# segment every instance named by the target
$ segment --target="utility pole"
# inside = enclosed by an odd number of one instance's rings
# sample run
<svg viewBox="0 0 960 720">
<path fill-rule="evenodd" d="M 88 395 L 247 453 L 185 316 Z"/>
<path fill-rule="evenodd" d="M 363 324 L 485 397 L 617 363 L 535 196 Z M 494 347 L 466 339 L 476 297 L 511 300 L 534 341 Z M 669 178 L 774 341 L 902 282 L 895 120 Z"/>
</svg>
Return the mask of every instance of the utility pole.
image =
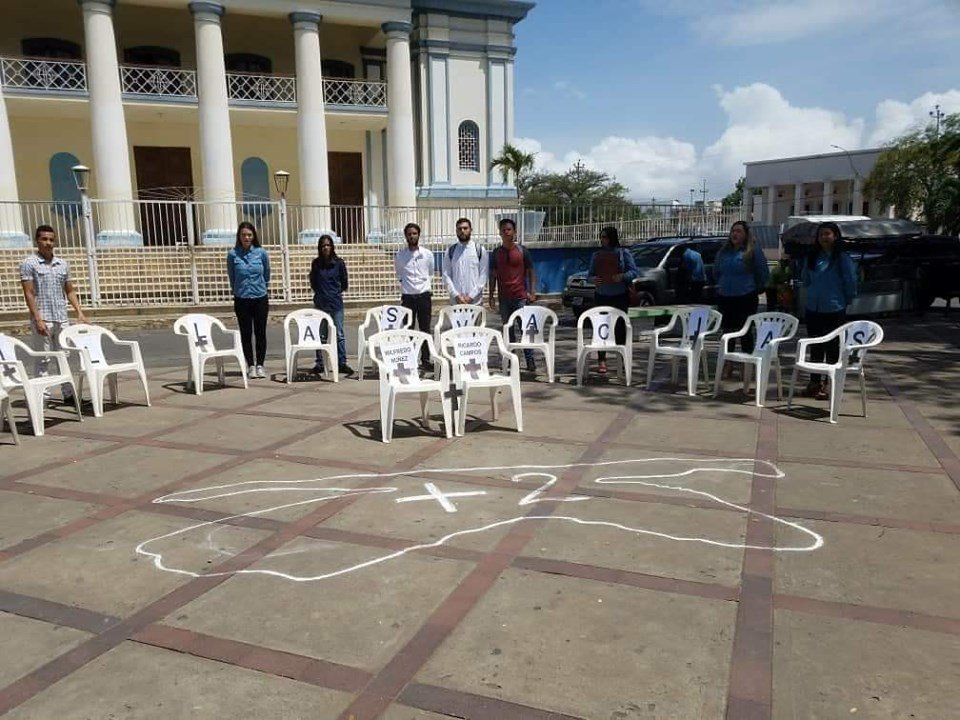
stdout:
<svg viewBox="0 0 960 720">
<path fill-rule="evenodd" d="M 696 191 L 693 187 L 689 190 L 690 194 L 690 207 L 692 208 L 694 205 L 694 196 Z"/>
<path fill-rule="evenodd" d="M 936 126 L 935 132 L 937 138 L 939 137 L 941 125 L 941 121 L 944 119 L 945 115 L 942 111 L 940 104 L 935 104 L 935 110 L 928 112 L 929 116 L 935 120 Z"/>
<path fill-rule="evenodd" d="M 704 207 L 706 206 L 706 199 L 708 191 L 707 186 L 707 182 L 705 178 L 702 181 L 702 186 L 700 192 L 701 193 Z"/>
</svg>

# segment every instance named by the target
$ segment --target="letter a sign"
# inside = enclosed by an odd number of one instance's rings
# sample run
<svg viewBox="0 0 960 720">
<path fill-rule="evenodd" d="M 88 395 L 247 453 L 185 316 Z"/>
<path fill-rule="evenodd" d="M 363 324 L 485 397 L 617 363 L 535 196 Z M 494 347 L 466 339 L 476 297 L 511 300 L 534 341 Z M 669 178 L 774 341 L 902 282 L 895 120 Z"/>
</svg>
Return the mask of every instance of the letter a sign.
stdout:
<svg viewBox="0 0 960 720">
<path fill-rule="evenodd" d="M 321 340 L 320 330 L 321 320 L 317 318 L 306 318 L 297 322 L 300 330 L 300 344 L 315 343 L 319 343 Z"/>
<path fill-rule="evenodd" d="M 763 352 L 771 342 L 779 338 L 780 334 L 780 324 L 772 321 L 764 321 L 760 323 L 757 335 L 757 340 L 755 352 Z"/>
</svg>

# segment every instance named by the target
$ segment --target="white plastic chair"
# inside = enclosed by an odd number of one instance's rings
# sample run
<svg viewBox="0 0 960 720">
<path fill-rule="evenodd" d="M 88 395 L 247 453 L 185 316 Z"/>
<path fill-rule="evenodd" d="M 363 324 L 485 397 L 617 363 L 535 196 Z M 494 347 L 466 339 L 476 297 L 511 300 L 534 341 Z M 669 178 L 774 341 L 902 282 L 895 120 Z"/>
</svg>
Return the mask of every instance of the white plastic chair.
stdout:
<svg viewBox="0 0 960 720">
<path fill-rule="evenodd" d="M 242 351 L 240 333 L 236 330 L 228 330 L 222 322 L 216 318 L 205 314 L 195 313 L 182 316 L 174 322 L 174 333 L 187 337 L 188 348 L 190 360 L 187 379 L 188 385 L 192 383 L 196 394 L 200 396 L 203 392 L 203 378 L 205 365 L 208 360 L 215 359 L 220 386 L 225 386 L 224 359 L 234 359 L 239 365 L 244 388 L 248 387 L 244 356 Z M 233 338 L 233 347 L 218 350 L 214 345 L 211 331 L 214 326 Z"/>
<path fill-rule="evenodd" d="M 782 400 L 783 394 L 782 372 L 779 357 L 779 345 L 794 337 L 799 325 L 799 320 L 790 314 L 773 312 L 752 314 L 739 331 L 723 334 L 721 338 L 716 370 L 713 396 L 717 397 L 721 383 L 723 366 L 727 362 L 738 362 L 744 364 L 743 381 L 743 391 L 748 390 L 750 381 L 750 369 L 756 369 L 757 373 L 755 400 L 757 407 L 762 407 L 768 388 L 770 371 L 774 368 L 777 378 L 778 398 Z M 735 352 L 728 351 L 728 345 L 731 340 L 745 336 L 752 326 L 756 335 L 753 353 Z"/>
<path fill-rule="evenodd" d="M 722 319 L 721 313 L 706 306 L 692 306 L 679 309 L 674 312 L 668 324 L 653 331 L 647 370 L 647 388 L 652 385 L 656 356 L 659 355 L 671 358 L 672 383 L 676 383 L 678 376 L 678 359 L 685 359 L 687 364 L 687 391 L 690 396 L 696 396 L 699 369 L 702 367 L 705 382 L 709 385 L 710 380 L 708 362 L 704 349 L 705 337 L 719 332 Z M 679 320 L 680 326 L 680 338 L 672 337 L 668 340 L 665 336 L 673 332 Z"/>
<path fill-rule="evenodd" d="M 1 433 L 5 425 L 9 426 L 12 437 L 15 443 L 19 445 L 20 441 L 16 424 L 12 412 L 11 402 L 7 391 L 0 385 L 0 431 Z M 5 361 L 0 361 L 0 373 L 7 367 L 15 367 L 12 363 L 9 364 Z"/>
<path fill-rule="evenodd" d="M 441 306 L 433 332 L 435 345 L 439 347 L 441 333 L 449 329 L 464 327 L 482 327 L 486 325 L 487 317 L 485 308 L 480 305 L 462 304 L 447 306 Z"/>
<path fill-rule="evenodd" d="M 23 392 L 30 417 L 33 430 L 35 436 L 44 436 L 44 394 L 50 387 L 69 385 L 72 390 L 78 420 L 82 421 L 79 395 L 69 366 L 66 351 L 35 351 L 18 339 L 4 334 L 0 334 L 0 387 L 9 392 L 16 389 Z M 46 359 L 55 363 L 58 371 L 50 374 L 31 376 L 27 373 L 25 365 L 17 356 L 19 351 L 36 360 Z"/>
<path fill-rule="evenodd" d="M 60 346 L 66 350 L 71 350 L 79 353 L 82 373 L 78 382 L 81 397 L 85 381 L 89 385 L 92 405 L 95 417 L 103 416 L 104 396 L 104 383 L 108 378 L 112 405 L 118 403 L 118 374 L 124 372 L 137 372 L 144 391 L 147 407 L 151 406 L 146 374 L 139 343 L 135 341 L 122 341 L 112 332 L 99 326 L 86 324 L 68 325 L 61 332 L 59 338 Z M 104 337 L 115 345 L 129 348 L 131 353 L 131 362 L 107 363 L 103 348 Z"/>
<path fill-rule="evenodd" d="M 847 323 L 830 333 L 821 337 L 801 339 L 798 343 L 797 358 L 792 375 L 787 408 L 791 408 L 799 370 L 828 376 L 830 388 L 830 422 L 836 425 L 846 381 L 848 375 L 857 375 L 859 380 L 863 418 L 867 416 L 865 378 L 863 367 L 868 349 L 877 346 L 882 342 L 884 335 L 882 327 L 877 323 L 870 321 L 856 321 Z M 806 360 L 809 346 L 828 342 L 839 338 L 840 351 L 838 362 L 833 364 Z"/>
<path fill-rule="evenodd" d="M 457 434 L 462 436 L 465 432 L 468 396 L 472 388 L 488 388 L 493 417 L 498 420 L 499 414 L 496 398 L 499 387 L 510 388 L 518 433 L 523 431 L 520 383 L 520 362 L 517 356 L 508 352 L 501 333 L 485 327 L 465 327 L 448 330 L 441 334 L 440 353 L 451 363 L 454 385 L 462 391 L 457 418 Z M 489 366 L 489 351 L 494 342 L 498 347 L 501 357 L 510 365 L 509 374 L 491 372 Z"/>
<path fill-rule="evenodd" d="M 368 339 L 368 350 L 379 372 L 380 413 L 383 443 L 388 443 L 392 440 L 397 398 L 403 394 L 417 394 L 420 400 L 422 420 L 425 426 L 429 426 L 429 416 L 427 412 L 427 405 L 430 393 L 436 392 L 440 395 L 446 438 L 453 437 L 453 424 L 450 398 L 452 397 L 448 364 L 437 352 L 432 338 L 429 334 L 410 329 L 399 329 L 376 333 Z M 434 380 L 420 378 L 419 359 L 423 343 L 427 343 L 430 357 L 434 364 Z"/>
<path fill-rule="evenodd" d="M 503 326 L 503 339 L 508 352 L 512 354 L 521 351 L 531 350 L 544 353 L 549 383 L 554 383 L 555 355 L 555 338 L 558 318 L 555 312 L 545 307 L 534 305 L 529 305 L 514 311 Z M 520 339 L 511 343 L 509 329 L 513 326 L 518 326 L 515 331 Z M 507 360 L 505 355 L 502 368 L 506 370 Z"/>
<path fill-rule="evenodd" d="M 591 353 L 603 351 L 620 356 L 622 367 L 621 374 L 627 386 L 631 385 L 633 349 L 633 329 L 627 313 L 609 306 L 600 306 L 589 309 L 580 315 L 577 326 L 577 351 L 576 374 L 578 386 L 582 385 L 586 370 L 586 361 Z M 615 327 L 618 320 L 626 323 L 626 335 L 625 344 L 619 346 L 615 340 Z M 592 337 L 588 343 L 584 336 L 584 324 L 589 321 L 592 325 Z"/>
<path fill-rule="evenodd" d="M 303 352 L 314 353 L 318 350 L 325 355 L 324 375 L 328 378 L 332 375 L 332 379 L 335 383 L 339 381 L 336 341 L 336 328 L 333 318 L 327 313 L 318 309 L 308 308 L 291 312 L 284 318 L 284 337 L 286 380 L 287 384 L 292 383 L 296 377 L 298 355 Z M 327 343 L 321 340 L 321 325 L 327 323 Z M 296 340 L 291 339 L 291 327 L 296 324 Z"/>
<path fill-rule="evenodd" d="M 367 353 L 367 338 L 378 332 L 389 330 L 411 328 L 413 324 L 413 314 L 412 309 L 398 305 L 382 305 L 370 309 L 366 312 L 365 319 L 358 329 L 358 337 L 357 350 L 358 364 L 357 379 L 362 380 L 364 376 Z"/>
</svg>

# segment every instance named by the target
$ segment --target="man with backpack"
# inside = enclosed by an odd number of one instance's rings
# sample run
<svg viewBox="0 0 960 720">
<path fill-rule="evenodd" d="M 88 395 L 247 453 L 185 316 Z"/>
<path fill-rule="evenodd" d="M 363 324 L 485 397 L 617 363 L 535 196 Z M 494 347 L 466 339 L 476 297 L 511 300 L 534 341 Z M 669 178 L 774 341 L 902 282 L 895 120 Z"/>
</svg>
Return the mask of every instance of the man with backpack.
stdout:
<svg viewBox="0 0 960 720">
<path fill-rule="evenodd" d="M 503 217 L 499 222 L 499 232 L 502 244 L 493 251 L 489 285 L 489 304 L 491 308 L 498 308 L 503 324 L 507 323 L 513 312 L 536 300 L 536 276 L 531 255 L 526 248 L 516 243 L 516 226 L 514 220 Z M 536 372 L 534 357 L 532 350 L 524 350 L 527 372 Z M 517 328 L 510 326 L 509 333 L 511 342 L 516 342 Z M 500 302 L 495 305 L 495 295 Z"/>
<path fill-rule="evenodd" d="M 442 276 L 450 297 L 451 304 L 482 304 L 483 291 L 487 284 L 489 271 L 489 261 L 488 254 L 482 245 L 471 239 L 472 223 L 468 218 L 459 218 L 456 223 L 457 243 L 450 246 L 444 254 L 442 264 Z"/>
</svg>

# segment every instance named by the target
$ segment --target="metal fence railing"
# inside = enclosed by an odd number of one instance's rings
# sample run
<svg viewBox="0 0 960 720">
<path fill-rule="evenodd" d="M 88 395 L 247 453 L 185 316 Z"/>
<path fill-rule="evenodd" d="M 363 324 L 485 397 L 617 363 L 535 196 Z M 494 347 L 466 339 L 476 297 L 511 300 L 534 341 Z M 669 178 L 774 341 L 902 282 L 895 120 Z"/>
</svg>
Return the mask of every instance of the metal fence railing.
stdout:
<svg viewBox="0 0 960 720">
<path fill-rule="evenodd" d="M 498 222 L 506 216 L 516 221 L 519 239 L 532 248 L 597 245 L 600 228 L 608 224 L 617 227 L 625 244 L 665 235 L 722 233 L 741 216 L 740 211 L 706 212 L 699 208 L 613 209 L 532 208 L 513 205 L 474 207 L 405 208 L 365 206 L 308 206 L 265 200 L 239 202 L 142 200 L 126 202 L 84 199 L 80 202 L 34 202 L 0 203 L 0 312 L 23 309 L 18 266 L 31 249 L 22 239 L 43 223 L 53 227 L 58 237 L 58 253 L 71 264 L 71 273 L 84 304 L 99 307 L 213 305 L 232 301 L 224 263 L 240 220 L 252 222 L 273 264 L 272 298 L 305 303 L 312 297 L 308 279 L 320 232 L 331 232 L 341 241 L 337 253 L 346 260 L 352 278 L 347 300 L 380 301 L 396 298 L 393 257 L 404 245 L 402 230 L 407 222 L 417 222 L 422 228 L 421 243 L 439 258 L 453 240 L 456 220 L 465 216 L 473 222 L 473 237 L 490 248 L 498 242 Z M 10 238 L 20 235 L 21 245 L 12 248 Z"/>
</svg>

